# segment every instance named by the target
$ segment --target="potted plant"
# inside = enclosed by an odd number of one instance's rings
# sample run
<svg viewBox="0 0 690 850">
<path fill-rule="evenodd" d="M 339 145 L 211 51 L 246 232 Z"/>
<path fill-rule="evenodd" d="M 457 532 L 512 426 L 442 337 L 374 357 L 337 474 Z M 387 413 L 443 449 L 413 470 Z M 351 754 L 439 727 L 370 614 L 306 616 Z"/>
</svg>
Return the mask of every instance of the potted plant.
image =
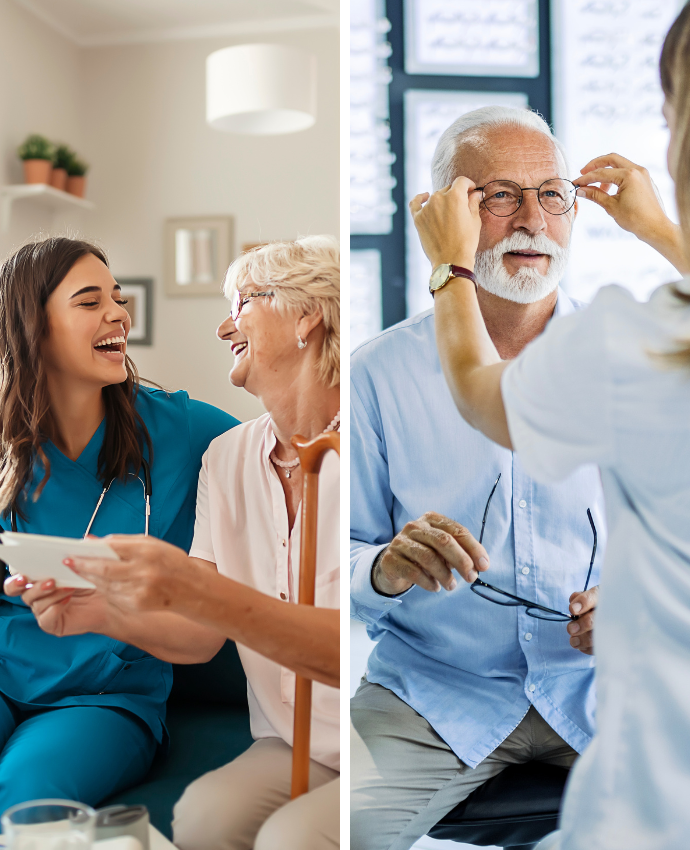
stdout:
<svg viewBox="0 0 690 850">
<path fill-rule="evenodd" d="M 58 144 L 55 149 L 53 159 L 53 169 L 51 179 L 51 185 L 55 188 L 66 192 L 68 176 L 68 168 L 71 161 L 75 156 L 73 151 L 65 144 Z"/>
<path fill-rule="evenodd" d="M 76 196 L 83 198 L 85 193 L 86 180 L 85 176 L 89 166 L 76 156 L 72 156 L 67 166 L 67 171 L 68 175 L 67 182 L 67 191 Z"/>
<path fill-rule="evenodd" d="M 54 146 L 48 139 L 38 134 L 31 134 L 18 149 L 18 155 L 23 162 L 25 179 L 25 183 L 50 183 Z"/>
</svg>

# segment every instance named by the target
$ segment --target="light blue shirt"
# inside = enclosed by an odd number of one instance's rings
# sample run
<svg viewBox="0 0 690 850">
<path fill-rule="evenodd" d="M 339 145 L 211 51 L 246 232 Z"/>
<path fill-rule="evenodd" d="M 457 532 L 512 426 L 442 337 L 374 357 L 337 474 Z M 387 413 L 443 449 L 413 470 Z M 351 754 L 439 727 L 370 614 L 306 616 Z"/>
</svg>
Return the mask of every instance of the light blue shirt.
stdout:
<svg viewBox="0 0 690 850">
<path fill-rule="evenodd" d="M 502 476 L 489 510 L 484 541 L 492 565 L 482 578 L 498 587 L 556 610 L 568 611 L 569 595 L 584 588 L 593 542 L 586 511 L 590 507 L 598 533 L 599 545 L 590 585 L 597 584 L 605 540 L 603 501 L 598 467 L 584 466 L 559 484 L 541 485 L 526 473 L 517 455 L 497 445 L 466 424 L 455 407 L 441 371 L 434 336 L 433 309 L 384 331 L 354 351 L 351 366 L 351 586 L 352 616 L 365 622 L 376 645 L 369 658 L 366 679 L 388 688 L 422 715 L 463 761 L 474 768 L 508 736 L 533 705 L 557 733 L 580 753 L 594 735 L 594 659 L 570 647 L 565 622 L 548 622 L 528 616 L 524 608 L 499 606 L 477 596 L 461 578 L 455 591 L 433 594 L 416 586 L 393 600 L 374 592 L 370 577 L 373 559 L 407 523 L 432 510 L 462 523 L 478 538 L 484 506 L 499 472 Z M 579 307 L 560 289 L 555 315 L 569 314 Z"/>
</svg>

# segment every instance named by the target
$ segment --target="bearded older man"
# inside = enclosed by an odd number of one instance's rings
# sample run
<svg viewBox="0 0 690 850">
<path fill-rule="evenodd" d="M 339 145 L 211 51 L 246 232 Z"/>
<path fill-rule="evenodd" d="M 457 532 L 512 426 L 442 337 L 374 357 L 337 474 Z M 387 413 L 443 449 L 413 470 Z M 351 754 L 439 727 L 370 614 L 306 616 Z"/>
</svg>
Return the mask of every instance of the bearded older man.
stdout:
<svg viewBox="0 0 690 850">
<path fill-rule="evenodd" d="M 366 674 L 351 704 L 352 736 L 351 847 L 355 850 L 405 850 L 472 791 L 510 764 L 537 759 L 569 768 L 593 735 L 595 699 L 592 635 L 598 568 L 604 540 L 602 493 L 597 468 L 583 468 L 559 485 L 543 486 L 530 478 L 515 455 L 484 438 L 459 416 L 442 374 L 434 338 L 434 314 L 432 309 L 388 329 L 353 352 L 351 370 L 351 595 L 353 616 L 364 621 L 377 644 L 369 659 Z M 465 175 L 483 189 L 481 238 L 475 268 L 479 308 L 501 358 L 513 358 L 544 329 L 551 318 L 580 308 L 560 287 L 576 212 L 575 188 L 568 185 L 564 152 L 546 124 L 535 112 L 489 106 L 461 116 L 442 136 L 432 164 L 434 191 Z M 467 270 L 440 266 L 432 275 L 432 288 Z"/>
</svg>

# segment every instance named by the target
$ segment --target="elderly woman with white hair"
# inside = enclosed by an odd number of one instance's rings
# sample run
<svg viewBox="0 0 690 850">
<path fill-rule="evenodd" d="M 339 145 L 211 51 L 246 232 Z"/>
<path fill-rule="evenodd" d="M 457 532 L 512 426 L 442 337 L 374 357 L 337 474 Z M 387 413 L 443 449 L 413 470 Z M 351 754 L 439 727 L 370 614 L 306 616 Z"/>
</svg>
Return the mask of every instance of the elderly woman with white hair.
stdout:
<svg viewBox="0 0 690 850">
<path fill-rule="evenodd" d="M 317 850 L 339 846 L 339 490 L 339 464 L 334 452 L 325 455 L 320 475 L 316 593 L 316 607 L 297 606 L 302 475 L 291 437 L 298 433 L 309 439 L 339 426 L 339 250 L 331 237 L 311 237 L 295 241 L 271 243 L 242 255 L 229 269 L 224 292 L 234 303 L 229 317 L 219 326 L 218 337 L 231 343 L 235 359 L 229 379 L 261 400 L 268 413 L 214 439 L 205 455 L 199 480 L 195 534 L 189 557 L 181 550 L 158 540 L 115 536 L 108 539 L 122 561 L 74 560 L 68 564 L 93 582 L 112 605 L 126 611 L 174 611 L 216 632 L 219 648 L 227 637 L 236 641 L 247 677 L 252 733 L 256 742 L 233 762 L 194 781 L 175 807 L 174 841 L 182 850 L 276 850 Z M 314 680 L 312 710 L 310 792 L 290 802 L 295 672 Z"/>
</svg>

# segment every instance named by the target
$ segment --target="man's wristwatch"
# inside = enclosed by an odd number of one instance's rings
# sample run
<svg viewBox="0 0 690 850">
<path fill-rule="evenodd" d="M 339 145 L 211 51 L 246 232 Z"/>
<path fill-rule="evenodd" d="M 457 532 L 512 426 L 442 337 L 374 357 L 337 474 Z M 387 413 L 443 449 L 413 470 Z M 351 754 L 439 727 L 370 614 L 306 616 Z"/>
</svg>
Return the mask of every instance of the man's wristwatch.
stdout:
<svg viewBox="0 0 690 850">
<path fill-rule="evenodd" d="M 450 280 L 456 277 L 463 277 L 472 281 L 475 286 L 475 290 L 477 290 L 477 283 L 476 278 L 473 272 L 465 268 L 450 264 L 441 264 L 434 269 L 431 275 L 429 286 L 429 290 L 432 295 L 446 284 Z"/>
</svg>

